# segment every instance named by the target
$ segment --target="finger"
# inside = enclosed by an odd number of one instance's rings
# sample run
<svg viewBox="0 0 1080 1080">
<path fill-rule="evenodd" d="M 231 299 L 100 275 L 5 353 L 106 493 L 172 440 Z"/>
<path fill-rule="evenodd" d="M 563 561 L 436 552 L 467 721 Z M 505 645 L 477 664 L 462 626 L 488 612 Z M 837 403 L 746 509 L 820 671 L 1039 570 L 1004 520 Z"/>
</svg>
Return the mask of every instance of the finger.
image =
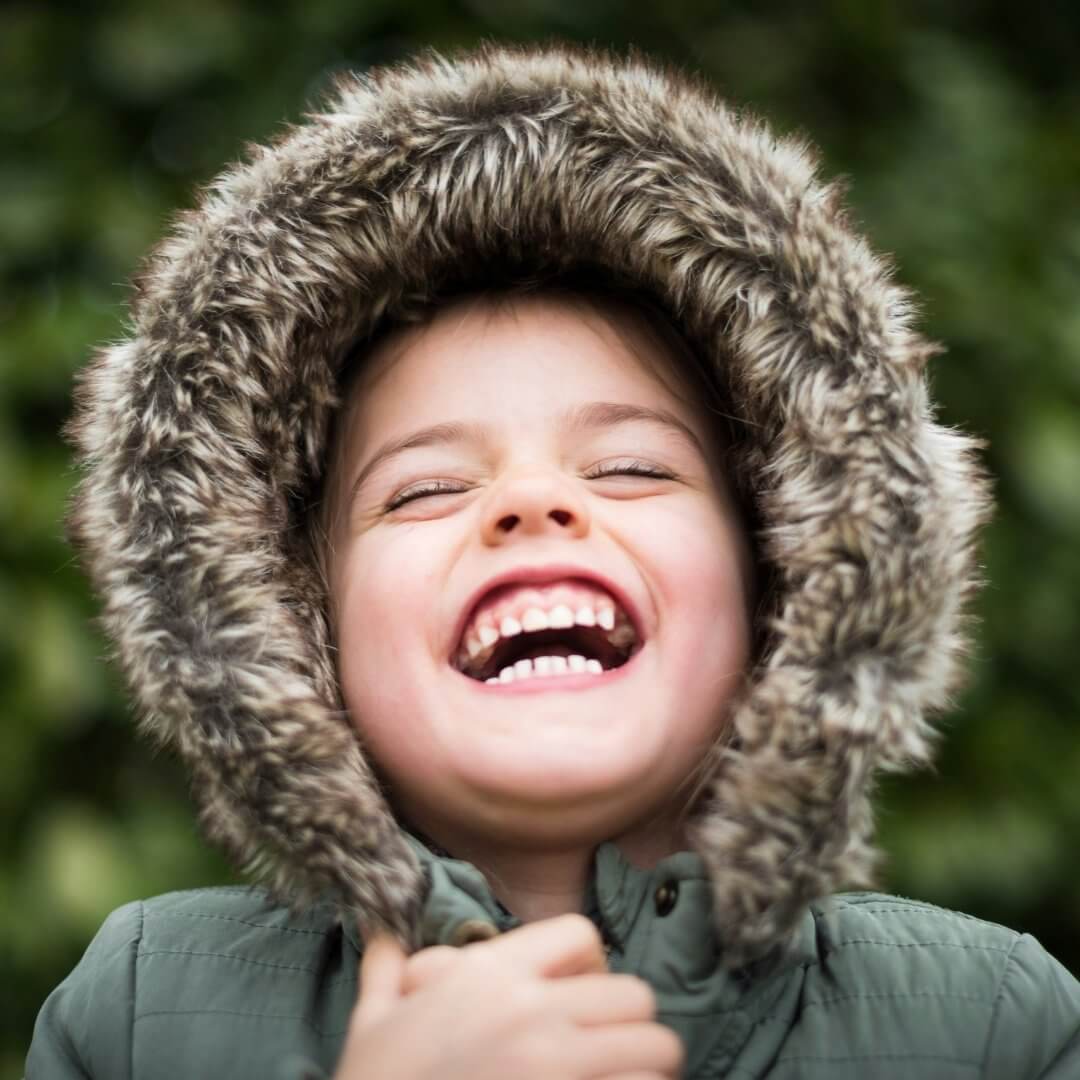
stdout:
<svg viewBox="0 0 1080 1080">
<path fill-rule="evenodd" d="M 672 1080 L 672 1078 L 678 1076 L 677 1072 L 622 1072 L 617 1076 L 610 1076 L 605 1075 L 604 1080 Z"/>
<path fill-rule="evenodd" d="M 374 936 L 365 943 L 360 969 L 359 1003 L 356 1010 L 358 1022 L 364 1025 L 379 1021 L 400 997 L 402 978 L 407 958 L 399 942 L 389 934 L 382 933 Z"/>
<path fill-rule="evenodd" d="M 573 1060 L 581 1065 L 581 1076 L 589 1078 L 605 1078 L 627 1072 L 655 1072 L 665 1076 L 680 1076 L 685 1060 L 685 1051 L 681 1041 L 674 1031 L 658 1023 L 628 1023 L 609 1026 L 579 1029 L 580 1044 L 572 1050 Z"/>
<path fill-rule="evenodd" d="M 631 1073 L 620 1073 L 611 1075 L 605 1074 L 604 1080 L 671 1080 L 679 1074 L 635 1071 Z"/>
<path fill-rule="evenodd" d="M 402 994 L 407 995 L 442 977 L 446 972 L 461 956 L 461 950 L 450 946 L 432 946 L 423 949 L 409 957 L 405 966 L 401 987 Z"/>
<path fill-rule="evenodd" d="M 656 1014 L 656 996 L 649 984 L 636 976 L 625 974 L 590 974 L 556 980 L 546 984 L 544 992 L 551 1008 L 583 1027 L 619 1023 L 652 1021 Z"/>
<path fill-rule="evenodd" d="M 490 940 L 469 946 L 474 949 L 487 951 L 504 963 L 516 965 L 543 977 L 553 978 L 608 971 L 600 932 L 586 916 L 578 914 L 568 914 L 527 924 Z"/>
</svg>

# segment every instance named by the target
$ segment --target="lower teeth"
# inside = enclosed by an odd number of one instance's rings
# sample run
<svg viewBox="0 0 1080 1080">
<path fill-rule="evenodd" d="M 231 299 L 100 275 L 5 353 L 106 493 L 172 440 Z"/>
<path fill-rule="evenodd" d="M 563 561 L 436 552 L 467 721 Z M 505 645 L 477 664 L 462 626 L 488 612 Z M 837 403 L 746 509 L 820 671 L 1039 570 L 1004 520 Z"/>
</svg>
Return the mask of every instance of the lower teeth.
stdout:
<svg viewBox="0 0 1080 1080">
<path fill-rule="evenodd" d="M 587 673 L 597 675 L 602 674 L 604 669 L 598 660 L 586 658 L 580 655 L 565 656 L 543 656 L 532 659 L 527 658 L 517 661 L 514 665 L 503 668 L 498 676 L 494 676 L 485 680 L 486 684 L 498 684 L 509 683 L 537 676 L 555 676 L 571 674 Z"/>
</svg>

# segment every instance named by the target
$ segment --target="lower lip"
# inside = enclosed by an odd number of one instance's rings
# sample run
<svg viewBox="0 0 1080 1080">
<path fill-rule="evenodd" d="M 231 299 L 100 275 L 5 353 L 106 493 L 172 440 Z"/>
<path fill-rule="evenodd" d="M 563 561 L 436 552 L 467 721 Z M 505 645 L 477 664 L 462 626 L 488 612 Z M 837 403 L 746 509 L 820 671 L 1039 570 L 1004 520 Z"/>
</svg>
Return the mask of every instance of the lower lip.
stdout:
<svg viewBox="0 0 1080 1080">
<path fill-rule="evenodd" d="M 560 691 L 569 692 L 610 685 L 625 676 L 628 671 L 636 666 L 639 657 L 644 650 L 643 645 L 627 662 L 617 668 L 609 669 L 598 675 L 592 673 L 539 676 L 533 676 L 504 683 L 490 684 L 456 672 L 473 687 L 483 692 L 504 695 L 527 694 Z"/>
</svg>

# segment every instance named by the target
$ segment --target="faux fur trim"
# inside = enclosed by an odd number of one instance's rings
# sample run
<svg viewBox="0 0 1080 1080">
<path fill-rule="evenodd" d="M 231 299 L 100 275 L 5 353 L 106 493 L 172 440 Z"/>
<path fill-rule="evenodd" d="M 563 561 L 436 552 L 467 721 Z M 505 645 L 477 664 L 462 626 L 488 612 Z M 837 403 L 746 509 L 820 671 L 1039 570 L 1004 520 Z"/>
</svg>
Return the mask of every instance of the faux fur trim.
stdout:
<svg viewBox="0 0 1080 1080">
<path fill-rule="evenodd" d="M 914 329 L 914 299 L 847 223 L 839 184 L 817 181 L 815 151 L 802 139 L 774 137 L 758 119 L 727 107 L 704 82 L 632 51 L 627 56 L 562 44 L 516 47 L 489 43 L 449 57 L 429 49 L 405 62 L 341 80 L 330 105 L 219 177 L 151 255 L 136 285 L 129 338 L 100 351 L 79 376 L 75 410 L 65 429 L 84 472 L 69 509 L 68 533 L 103 600 L 102 622 L 133 691 L 143 731 L 187 761 L 205 834 L 296 909 L 331 890 L 344 916 L 387 927 L 415 946 L 424 879 L 340 705 L 319 579 L 291 550 L 299 497 L 320 473 L 342 355 L 398 303 L 461 267 L 507 257 L 567 266 L 586 261 L 620 270 L 662 299 L 713 366 L 745 426 L 748 462 L 763 524 L 759 543 L 776 576 L 770 643 L 733 718 L 735 737 L 714 747 L 691 840 L 711 872 L 725 965 L 741 964 L 785 940 L 808 903 L 843 886 L 870 884 L 874 858 L 869 794 L 873 773 L 927 762 L 933 737 L 925 715 L 947 705 L 961 681 L 969 596 L 978 583 L 973 537 L 990 512 L 989 485 L 970 438 L 934 423 L 923 370 L 938 348 Z"/>
</svg>

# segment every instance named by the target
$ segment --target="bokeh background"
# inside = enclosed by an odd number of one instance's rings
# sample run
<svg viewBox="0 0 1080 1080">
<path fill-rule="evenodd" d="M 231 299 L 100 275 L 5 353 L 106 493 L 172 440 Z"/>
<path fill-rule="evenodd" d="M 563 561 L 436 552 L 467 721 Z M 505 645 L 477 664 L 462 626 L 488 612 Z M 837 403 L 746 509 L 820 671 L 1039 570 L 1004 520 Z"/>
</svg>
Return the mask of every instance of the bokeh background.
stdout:
<svg viewBox="0 0 1080 1080">
<path fill-rule="evenodd" d="M 335 71 L 392 61 L 428 44 L 447 51 L 486 38 L 521 41 L 562 38 L 624 49 L 629 43 L 705 75 L 728 98 L 763 113 L 779 131 L 806 133 L 822 148 L 824 175 L 847 174 L 855 218 L 877 247 L 895 254 L 901 280 L 922 292 L 926 332 L 950 350 L 930 363 L 941 419 L 987 438 L 1000 508 L 982 549 L 989 586 L 979 599 L 979 645 L 970 686 L 941 723 L 946 733 L 936 773 L 889 781 L 881 790 L 880 830 L 889 853 L 886 888 L 1030 931 L 1080 975 L 1080 110 L 1080 5 L 1004 0 L 806 4 L 679 0 L 654 5 L 568 0 L 299 0 L 284 2 L 110 0 L 93 5 L 8 1 L 0 10 L 0 669 L 4 698 L 0 762 L 0 1080 L 19 1077 L 37 1010 L 114 906 L 158 892 L 235 880 L 220 858 L 199 840 L 179 765 L 133 739 L 131 711 L 91 619 L 97 608 L 64 540 L 60 520 L 75 477 L 58 431 L 70 410 L 72 377 L 93 346 L 123 334 L 126 282 L 175 209 L 192 206 L 195 188 L 318 103 Z"/>
</svg>

